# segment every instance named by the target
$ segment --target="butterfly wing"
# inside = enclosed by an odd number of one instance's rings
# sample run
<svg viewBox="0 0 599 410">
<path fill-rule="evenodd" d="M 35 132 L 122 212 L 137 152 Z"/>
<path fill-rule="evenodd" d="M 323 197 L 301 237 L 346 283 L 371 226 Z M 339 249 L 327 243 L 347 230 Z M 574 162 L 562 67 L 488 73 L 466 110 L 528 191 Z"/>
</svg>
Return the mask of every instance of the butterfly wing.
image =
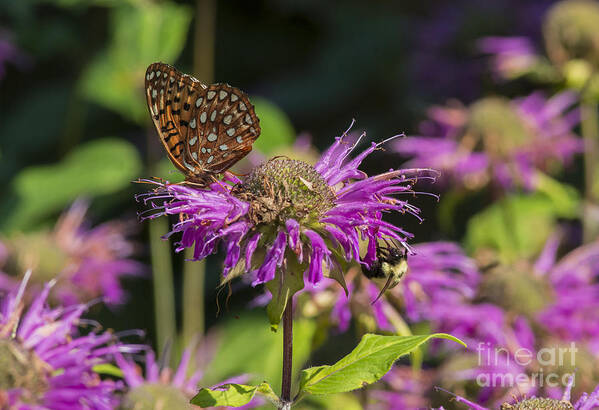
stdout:
<svg viewBox="0 0 599 410">
<path fill-rule="evenodd" d="M 253 144 L 260 134 L 260 125 L 253 106 L 244 92 L 227 84 L 212 84 L 205 89 L 202 95 L 196 100 L 194 115 L 190 123 L 189 146 L 189 155 L 197 165 L 206 171 L 214 174 L 223 172 L 250 152 Z"/>
<path fill-rule="evenodd" d="M 201 173 L 202 169 L 197 169 L 194 163 L 189 159 L 187 147 L 189 124 L 193 115 L 193 109 L 191 105 L 197 95 L 202 94 L 205 90 L 206 86 L 193 77 L 184 74 L 167 64 L 161 63 L 152 63 L 146 71 L 145 84 L 147 102 L 152 119 L 169 158 L 178 169 L 188 177 Z"/>
</svg>

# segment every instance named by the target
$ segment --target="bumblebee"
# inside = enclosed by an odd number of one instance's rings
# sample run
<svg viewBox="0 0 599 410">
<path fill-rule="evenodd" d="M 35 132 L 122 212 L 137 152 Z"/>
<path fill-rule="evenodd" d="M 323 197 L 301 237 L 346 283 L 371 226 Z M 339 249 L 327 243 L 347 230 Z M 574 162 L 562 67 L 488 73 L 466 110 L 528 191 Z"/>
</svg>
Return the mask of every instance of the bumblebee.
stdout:
<svg viewBox="0 0 599 410">
<path fill-rule="evenodd" d="M 376 299 L 371 303 L 375 303 L 387 290 L 395 287 L 401 280 L 408 270 L 407 255 L 407 249 L 401 245 L 395 243 L 383 245 L 377 245 L 376 254 L 377 258 L 372 264 L 370 269 L 362 269 L 364 275 L 369 279 L 388 278 Z"/>
</svg>

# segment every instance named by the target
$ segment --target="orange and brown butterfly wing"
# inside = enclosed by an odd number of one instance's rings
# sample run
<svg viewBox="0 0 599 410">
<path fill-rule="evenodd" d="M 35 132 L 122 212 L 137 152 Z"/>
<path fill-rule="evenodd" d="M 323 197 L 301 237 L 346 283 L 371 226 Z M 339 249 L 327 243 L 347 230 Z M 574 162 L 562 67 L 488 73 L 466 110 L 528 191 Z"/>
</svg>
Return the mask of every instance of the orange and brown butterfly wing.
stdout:
<svg viewBox="0 0 599 410">
<path fill-rule="evenodd" d="M 244 92 L 227 84 L 213 84 L 208 86 L 201 98 L 197 103 L 190 127 L 189 142 L 189 154 L 196 164 L 207 172 L 217 174 L 225 171 L 251 151 L 253 142 L 257 139 L 261 131 L 258 118 L 255 113 L 253 106 Z"/>
<path fill-rule="evenodd" d="M 147 102 L 152 119 L 169 158 L 177 168 L 190 179 L 203 171 L 196 167 L 187 155 L 187 149 L 189 129 L 189 124 L 193 115 L 192 103 L 197 100 L 197 96 L 205 92 L 206 87 L 196 79 L 180 72 L 170 65 L 162 63 L 152 63 L 146 71 L 145 84 Z"/>
</svg>

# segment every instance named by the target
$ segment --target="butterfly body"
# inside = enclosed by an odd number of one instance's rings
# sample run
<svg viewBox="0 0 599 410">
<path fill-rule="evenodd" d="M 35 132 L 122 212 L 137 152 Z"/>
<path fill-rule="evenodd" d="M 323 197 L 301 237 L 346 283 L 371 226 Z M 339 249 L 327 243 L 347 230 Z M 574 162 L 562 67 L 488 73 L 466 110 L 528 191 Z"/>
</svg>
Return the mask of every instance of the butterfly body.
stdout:
<svg viewBox="0 0 599 410">
<path fill-rule="evenodd" d="M 253 142 L 260 136 L 260 125 L 253 106 L 244 92 L 227 84 L 204 85 L 198 80 L 165 63 L 153 63 L 146 69 L 145 86 L 148 106 L 152 119 L 169 158 L 173 163 L 186 177 L 186 181 L 203 185 L 215 179 L 216 175 L 224 172 L 251 151 Z"/>
</svg>

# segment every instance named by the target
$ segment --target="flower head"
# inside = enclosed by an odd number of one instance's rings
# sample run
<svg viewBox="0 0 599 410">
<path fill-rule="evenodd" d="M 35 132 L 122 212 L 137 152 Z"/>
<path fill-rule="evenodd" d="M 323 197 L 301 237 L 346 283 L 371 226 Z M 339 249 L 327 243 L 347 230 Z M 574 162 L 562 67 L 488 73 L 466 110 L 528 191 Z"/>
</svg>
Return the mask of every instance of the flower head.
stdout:
<svg viewBox="0 0 599 410">
<path fill-rule="evenodd" d="M 119 367 L 123 372 L 123 376 L 127 391 L 120 405 L 120 409 L 151 410 L 159 408 L 172 409 L 193 409 L 197 407 L 189 403 L 191 398 L 198 392 L 198 385 L 204 373 L 204 369 L 192 365 L 192 346 L 184 350 L 178 366 L 176 370 L 166 367 L 162 367 L 157 363 L 154 351 L 149 350 L 144 354 L 145 372 L 132 360 L 120 354 L 116 354 L 116 361 Z M 219 384 L 234 383 L 247 383 L 249 376 L 241 375 L 227 380 Z M 242 408 L 248 409 L 263 404 L 261 398 L 256 398 Z M 195 353 L 200 353 L 199 348 Z"/>
<path fill-rule="evenodd" d="M 33 301 L 30 307 L 25 309 L 23 301 L 23 294 L 30 274 L 27 274 L 19 288 L 0 299 L 0 393 L 0 408 L 37 409 L 113 409 L 118 402 L 114 393 L 120 384 L 107 380 L 102 380 L 93 370 L 93 366 L 109 362 L 111 356 L 122 347 L 113 342 L 114 336 L 107 332 L 103 333 L 95 332 L 80 336 L 76 330 L 82 314 L 87 309 L 87 305 L 75 305 L 50 309 L 46 304 L 53 282 L 49 283 Z"/>
<path fill-rule="evenodd" d="M 195 260 L 201 259 L 214 252 L 219 242 L 225 248 L 224 275 L 234 276 L 244 271 L 252 272 L 254 286 L 274 280 L 276 272 L 284 272 L 291 263 L 298 265 L 293 269 L 293 279 L 303 287 L 303 278 L 313 285 L 320 283 L 326 274 L 344 283 L 339 268 L 343 262 L 356 261 L 368 267 L 376 258 L 376 246 L 379 238 L 391 238 L 404 244 L 411 235 L 401 228 L 383 220 L 383 214 L 394 211 L 418 216 L 419 210 L 395 196 L 406 193 L 412 193 L 413 177 L 434 178 L 431 172 L 416 170 L 397 170 L 370 177 L 358 168 L 364 158 L 376 150 L 381 144 L 373 144 L 353 159 L 347 158 L 357 144 L 349 145 L 344 136 L 338 138 L 314 166 L 301 161 L 284 158 L 274 158 L 256 168 L 243 180 L 227 173 L 222 181 L 215 182 L 206 188 L 155 182 L 157 188 L 152 192 L 139 196 L 152 205 L 149 217 L 171 214 L 185 214 L 183 218 L 173 226 L 171 233 L 183 234 L 176 250 L 193 247 Z M 367 251 L 361 256 L 359 247 L 364 241 Z M 296 274 L 303 271 L 302 277 Z"/>
<path fill-rule="evenodd" d="M 124 303 L 126 295 L 120 283 L 121 277 L 142 274 L 143 268 L 141 264 L 131 259 L 135 247 L 126 237 L 127 228 L 122 222 L 108 222 L 91 229 L 85 226 L 85 216 L 88 206 L 84 201 L 77 201 L 61 217 L 53 231 L 19 235 L 7 240 L 8 250 L 7 258 L 13 258 L 18 272 L 32 268 L 34 273 L 33 280 L 39 289 L 44 282 L 57 278 L 53 297 L 63 304 L 69 305 L 101 298 L 107 303 L 112 305 Z M 0 286 L 5 289 L 17 288 L 18 282 L 13 275 L 1 275 Z"/>
<path fill-rule="evenodd" d="M 500 406 L 500 410 L 513 410 L 536 409 L 541 410 L 545 409 L 550 410 L 590 410 L 599 405 L 599 385 L 590 395 L 586 393 L 581 395 L 579 399 L 573 403 L 571 401 L 571 392 L 574 382 L 574 376 L 571 375 L 568 382 L 561 395 L 561 398 L 549 398 L 527 397 L 517 400 L 515 403 L 505 402 Z M 464 404 L 469 408 L 475 410 L 488 410 L 487 408 L 474 402 L 470 401 L 463 397 L 454 394 L 443 389 L 439 389 L 454 396 L 456 402 Z"/>
<path fill-rule="evenodd" d="M 394 143 L 399 152 L 413 157 L 410 165 L 433 167 L 439 169 L 468 188 L 478 188 L 490 182 L 505 189 L 517 187 L 533 189 L 537 182 L 537 172 L 553 172 L 556 168 L 569 162 L 575 153 L 580 152 L 582 148 L 581 142 L 571 130 L 579 121 L 579 111 L 569 109 L 577 98 L 572 92 L 563 92 L 546 100 L 539 92 L 514 101 L 493 97 L 480 100 L 469 106 L 434 107 L 430 112 L 431 119 L 422 125 L 422 131 L 426 136 L 407 138 Z"/>
</svg>

